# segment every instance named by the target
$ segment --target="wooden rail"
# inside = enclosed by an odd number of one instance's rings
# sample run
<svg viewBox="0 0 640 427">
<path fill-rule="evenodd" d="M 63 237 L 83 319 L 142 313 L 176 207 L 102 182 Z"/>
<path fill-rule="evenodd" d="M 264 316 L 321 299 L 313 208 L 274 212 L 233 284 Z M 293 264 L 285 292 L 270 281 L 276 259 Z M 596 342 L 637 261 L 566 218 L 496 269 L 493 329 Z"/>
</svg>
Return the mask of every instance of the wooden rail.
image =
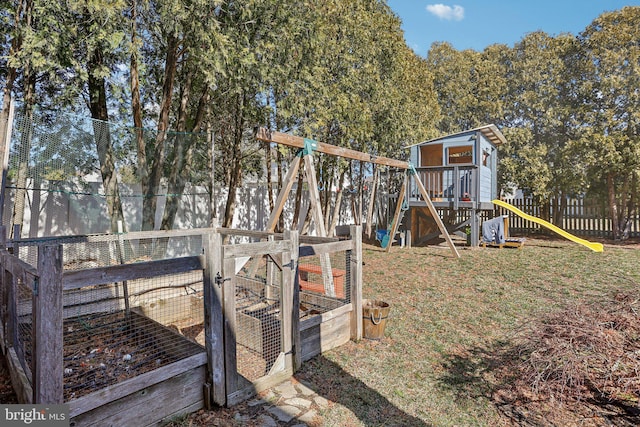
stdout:
<svg viewBox="0 0 640 427">
<path fill-rule="evenodd" d="M 317 146 L 315 151 L 322 153 L 338 156 L 354 160 L 356 160 L 403 169 L 409 169 L 409 163 L 405 161 L 370 154 L 321 142 L 316 142 Z M 269 130 L 265 128 L 260 128 L 257 130 L 256 139 L 267 142 L 273 142 L 292 147 L 301 148 L 305 148 L 305 138 L 294 136 L 289 134 Z"/>
</svg>

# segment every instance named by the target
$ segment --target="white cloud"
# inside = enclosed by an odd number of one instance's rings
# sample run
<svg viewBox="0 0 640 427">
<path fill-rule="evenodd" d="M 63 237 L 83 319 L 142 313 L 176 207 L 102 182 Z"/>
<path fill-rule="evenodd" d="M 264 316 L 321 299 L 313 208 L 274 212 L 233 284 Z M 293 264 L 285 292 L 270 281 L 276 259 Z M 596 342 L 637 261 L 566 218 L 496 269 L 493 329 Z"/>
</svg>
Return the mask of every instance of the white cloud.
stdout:
<svg viewBox="0 0 640 427">
<path fill-rule="evenodd" d="M 450 6 L 442 4 L 431 4 L 426 7 L 427 11 L 443 20 L 450 20 L 461 21 L 464 17 L 464 8 L 458 5 Z"/>
</svg>

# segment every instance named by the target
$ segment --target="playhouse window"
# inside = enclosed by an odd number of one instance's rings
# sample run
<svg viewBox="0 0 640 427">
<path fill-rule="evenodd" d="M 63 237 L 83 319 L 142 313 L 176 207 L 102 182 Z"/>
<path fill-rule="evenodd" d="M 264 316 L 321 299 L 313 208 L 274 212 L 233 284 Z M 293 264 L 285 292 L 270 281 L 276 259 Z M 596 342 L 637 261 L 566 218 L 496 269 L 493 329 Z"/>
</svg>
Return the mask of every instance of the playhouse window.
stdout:
<svg viewBox="0 0 640 427">
<path fill-rule="evenodd" d="M 450 147 L 447 149 L 448 153 L 448 164 L 464 164 L 473 163 L 473 148 L 472 144 L 467 146 Z"/>
<path fill-rule="evenodd" d="M 487 150 L 483 150 L 482 159 L 482 165 L 486 167 L 490 167 L 490 152 Z"/>
</svg>

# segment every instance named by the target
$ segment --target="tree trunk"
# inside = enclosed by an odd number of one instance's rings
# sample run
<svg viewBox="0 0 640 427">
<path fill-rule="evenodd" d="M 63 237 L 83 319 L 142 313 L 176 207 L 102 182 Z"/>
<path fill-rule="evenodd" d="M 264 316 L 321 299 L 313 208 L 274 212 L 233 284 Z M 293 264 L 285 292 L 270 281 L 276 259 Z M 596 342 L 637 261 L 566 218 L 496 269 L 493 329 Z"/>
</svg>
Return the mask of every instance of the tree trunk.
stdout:
<svg viewBox="0 0 640 427">
<path fill-rule="evenodd" d="M 612 228 L 614 240 L 619 240 L 620 237 L 619 232 L 619 226 L 618 207 L 616 198 L 615 189 L 614 178 L 613 173 L 609 172 L 607 175 L 607 188 L 609 207 L 609 212 L 612 223 Z"/>
<path fill-rule="evenodd" d="M 242 152 L 241 148 L 244 126 L 243 114 L 245 101 L 243 94 L 238 96 L 238 101 L 234 126 L 232 146 L 232 156 L 228 160 L 232 165 L 230 173 L 228 198 L 225 207 L 224 220 L 223 227 L 230 227 L 232 226 L 236 203 L 236 193 L 241 181 L 242 173 Z"/>
<path fill-rule="evenodd" d="M 19 149 L 19 160 L 16 181 L 16 193 L 13 210 L 10 233 L 12 238 L 17 239 L 21 238 L 24 219 L 24 214 L 26 206 L 27 183 L 29 172 L 29 165 L 32 134 L 33 111 L 35 92 L 36 79 L 34 73 L 31 72 L 31 67 L 27 65 L 24 72 L 25 88 L 25 99 L 23 123 L 24 123 L 24 129 L 21 135 L 21 139 Z M 13 235 L 18 225 L 18 236 Z M 37 223 L 31 225 L 31 227 L 39 228 Z"/>
<path fill-rule="evenodd" d="M 137 171 L 142 191 L 148 187 L 148 175 L 146 151 L 146 144 L 144 138 L 144 134 L 139 84 L 138 50 L 137 45 L 138 41 L 137 34 L 137 0 L 132 0 L 131 11 L 132 9 L 131 24 L 131 50 L 130 65 L 131 81 L 130 81 L 132 101 L 132 111 L 137 151 Z"/>
<path fill-rule="evenodd" d="M 111 232 L 118 232 L 118 222 L 121 221 L 125 226 L 115 166 L 115 162 L 108 120 L 109 120 L 106 97 L 106 87 L 104 78 L 95 75 L 103 65 L 103 54 L 99 46 L 92 53 L 88 63 L 88 75 L 89 105 L 93 122 L 94 135 L 100 166 L 100 170 L 106 197 L 107 208 L 110 218 Z"/>
<path fill-rule="evenodd" d="M 155 216 L 157 205 L 157 199 L 160 189 L 160 184 L 164 169 L 165 155 L 165 146 L 166 134 L 169 124 L 169 117 L 178 59 L 178 54 L 179 40 L 174 36 L 169 36 L 167 42 L 167 52 L 165 62 L 165 70 L 162 96 L 156 138 L 151 150 L 147 150 L 147 156 L 151 156 L 151 163 L 149 166 L 149 178 L 147 187 L 143 189 L 144 196 L 143 201 L 143 215 L 142 230 L 147 231 L 155 229 Z"/>
<path fill-rule="evenodd" d="M 178 143 L 174 145 L 174 156 L 168 183 L 168 192 L 165 209 L 161 225 L 161 229 L 166 230 L 172 229 L 175 219 L 181 198 L 192 171 L 193 165 L 193 153 L 196 140 L 199 136 L 197 134 L 201 127 L 209 97 L 209 91 L 205 89 L 200 99 L 193 128 L 189 135 L 185 134 L 186 130 L 187 103 L 190 91 L 185 89 L 182 96 L 178 125 L 179 134 L 177 139 Z M 186 86 L 191 86 L 191 78 L 187 78 Z"/>
</svg>

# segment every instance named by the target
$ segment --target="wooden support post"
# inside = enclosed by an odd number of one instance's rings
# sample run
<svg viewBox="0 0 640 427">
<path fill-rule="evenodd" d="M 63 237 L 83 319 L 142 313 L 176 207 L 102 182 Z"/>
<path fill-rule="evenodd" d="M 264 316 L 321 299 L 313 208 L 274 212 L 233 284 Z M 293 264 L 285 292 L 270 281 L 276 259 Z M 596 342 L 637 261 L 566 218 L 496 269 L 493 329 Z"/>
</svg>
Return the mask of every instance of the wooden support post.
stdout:
<svg viewBox="0 0 640 427">
<path fill-rule="evenodd" d="M 63 254 L 62 245 L 55 246 L 38 246 L 38 280 L 34 282 L 33 297 L 33 361 L 34 367 L 32 384 L 33 388 L 33 404 L 63 404 L 63 297 L 62 292 Z"/>
<path fill-rule="evenodd" d="M 350 265 L 350 299 L 353 308 L 351 314 L 351 339 L 358 341 L 362 339 L 363 330 L 362 309 L 362 227 L 357 225 L 350 226 L 350 233 L 353 245 L 351 250 Z"/>
<path fill-rule="evenodd" d="M 122 236 L 123 232 L 123 224 L 121 220 L 118 220 L 117 224 L 118 232 L 117 252 L 118 256 L 118 260 L 120 264 L 124 264 L 124 241 Z M 123 290 L 123 294 L 125 301 L 125 313 L 127 320 L 130 318 L 130 303 L 128 287 L 128 281 L 124 280 L 122 283 Z"/>
<path fill-rule="evenodd" d="M 290 276 L 290 283 L 292 291 L 292 311 L 291 326 L 290 333 L 292 337 L 293 370 L 294 372 L 300 368 L 302 364 L 301 354 L 302 350 L 300 328 L 300 291 L 298 271 L 299 249 L 299 235 L 297 231 L 291 231 L 284 237 L 290 239 L 290 252 L 287 269 L 282 272 L 284 277 L 285 273 Z M 283 267 L 285 263 L 283 258 Z"/>
<path fill-rule="evenodd" d="M 0 305 L 0 347 L 2 354 L 6 354 L 6 343 L 5 339 L 7 331 L 7 324 L 8 316 L 7 318 L 8 300 L 8 285 L 5 266 L 6 266 L 6 261 L 4 260 L 2 255 L 0 255 Z M 1 225 L 0 226 L 0 249 L 4 250 L 6 247 L 6 227 Z"/>
<path fill-rule="evenodd" d="M 223 249 L 223 265 L 221 277 L 222 283 L 223 294 L 224 332 L 224 347 L 225 375 L 226 393 L 228 397 L 238 391 L 237 350 L 236 298 L 235 257 L 225 258 Z"/>
<path fill-rule="evenodd" d="M 316 230 L 319 237 L 327 237 L 326 230 L 324 224 L 324 220 L 315 171 L 312 154 L 304 154 L 305 168 L 305 173 L 309 189 L 310 204 Z M 328 253 L 319 255 L 322 272 L 325 295 L 332 297 L 336 296 L 333 278 L 330 257 Z"/>
<path fill-rule="evenodd" d="M 274 231 L 289 195 L 290 192 L 298 174 L 300 163 L 300 156 L 295 156 L 289 167 L 287 174 L 284 179 L 284 185 L 279 193 L 275 203 L 274 208 L 269 217 L 266 229 L 267 232 L 272 232 Z"/>
<path fill-rule="evenodd" d="M 480 235 L 479 231 L 480 227 L 479 214 L 477 209 L 472 209 L 471 213 L 470 222 L 471 233 L 470 235 L 471 243 L 471 247 L 478 247 L 480 240 Z"/>
<path fill-rule="evenodd" d="M 446 228 L 432 202 L 429 195 L 419 177 L 413 174 L 414 179 L 417 186 L 426 204 L 441 233 L 445 238 L 451 250 L 456 256 L 458 259 L 460 256 Z"/>
<path fill-rule="evenodd" d="M 222 237 L 217 231 L 205 235 L 204 246 L 205 269 L 203 275 L 205 346 L 207 354 L 208 371 L 206 383 L 210 385 L 211 395 L 206 397 L 216 404 L 221 406 L 226 404 L 226 382 L 225 377 L 224 352 L 223 291 L 220 283 L 216 283 L 216 275 L 222 272 Z M 218 224 L 214 218 L 214 226 Z"/>
<path fill-rule="evenodd" d="M 294 304 L 294 278 L 292 274 L 292 260 L 295 252 L 291 249 L 282 253 L 282 264 L 283 268 L 282 273 L 281 300 L 281 350 L 285 356 L 285 369 L 293 368 L 295 364 L 293 356 L 294 350 L 294 338 L 295 334 L 294 325 L 294 319 L 299 318 L 299 305 L 297 309 Z M 295 233 L 297 238 L 297 232 L 285 231 L 283 237 L 285 241 L 290 241 Z M 294 251 L 297 252 L 297 246 Z"/>
<path fill-rule="evenodd" d="M 402 213 L 402 205 L 404 201 L 407 183 L 406 175 L 404 180 L 399 193 L 397 202 L 396 207 L 392 221 L 391 228 L 388 235 L 388 243 L 386 248 L 386 252 L 389 253 L 393 244 L 393 241 L 397 232 L 399 226 L 401 211 Z"/>
<path fill-rule="evenodd" d="M 8 270 L 3 268 L 4 272 L 4 281 L 7 287 L 6 291 L 7 293 L 7 325 L 6 336 L 7 346 L 10 347 L 14 346 L 18 340 L 17 329 L 18 331 L 17 318 L 17 306 L 18 308 L 17 299 L 17 278 Z M 3 256 L 3 266 L 6 266 L 6 262 L 10 261 Z"/>
<path fill-rule="evenodd" d="M 296 155 L 290 165 L 286 176 L 284 179 L 284 186 L 279 193 L 272 212 L 270 214 L 265 231 L 270 233 L 274 231 L 285 205 L 294 182 L 296 182 L 296 178 L 298 174 L 301 159 L 300 156 Z M 260 257 L 255 257 L 250 263 L 248 267 L 248 277 L 254 278 L 260 263 Z"/>
</svg>

